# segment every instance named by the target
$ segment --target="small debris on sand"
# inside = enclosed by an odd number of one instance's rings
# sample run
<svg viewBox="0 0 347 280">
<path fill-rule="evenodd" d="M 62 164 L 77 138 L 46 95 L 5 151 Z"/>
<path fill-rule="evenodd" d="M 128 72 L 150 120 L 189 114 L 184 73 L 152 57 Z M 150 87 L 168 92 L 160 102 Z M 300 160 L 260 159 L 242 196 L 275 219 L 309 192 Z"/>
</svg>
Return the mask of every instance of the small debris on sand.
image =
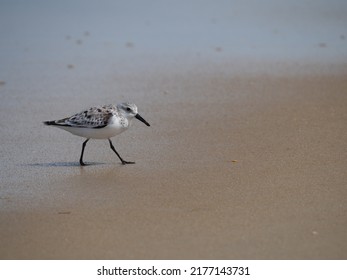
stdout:
<svg viewBox="0 0 347 280">
<path fill-rule="evenodd" d="M 59 212 L 57 213 L 59 214 L 71 214 L 71 211 L 61 211 Z"/>
<path fill-rule="evenodd" d="M 135 45 L 131 42 L 127 42 L 126 45 L 127 48 L 133 48 L 134 46 Z"/>
</svg>

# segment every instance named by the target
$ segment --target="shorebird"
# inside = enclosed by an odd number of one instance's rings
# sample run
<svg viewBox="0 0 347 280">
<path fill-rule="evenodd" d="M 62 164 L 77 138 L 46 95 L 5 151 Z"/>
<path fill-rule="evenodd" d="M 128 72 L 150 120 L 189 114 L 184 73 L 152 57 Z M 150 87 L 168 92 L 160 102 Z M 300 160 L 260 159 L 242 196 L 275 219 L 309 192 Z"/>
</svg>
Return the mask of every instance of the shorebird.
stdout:
<svg viewBox="0 0 347 280">
<path fill-rule="evenodd" d="M 111 148 L 116 154 L 122 163 L 123 165 L 128 164 L 133 164 L 136 162 L 125 161 L 115 149 L 110 138 L 115 136 L 127 130 L 130 126 L 133 118 L 136 118 L 148 126 L 150 126 L 150 124 L 138 114 L 138 110 L 136 105 L 131 103 L 119 103 L 121 104 L 113 105 L 95 106 L 66 118 L 50 121 L 44 121 L 43 124 L 50 126 L 54 126 L 65 130 L 75 135 L 86 138 L 82 145 L 82 149 L 79 162 L 81 166 L 87 165 L 83 161 L 83 156 L 86 144 L 91 139 L 108 139 Z"/>
</svg>

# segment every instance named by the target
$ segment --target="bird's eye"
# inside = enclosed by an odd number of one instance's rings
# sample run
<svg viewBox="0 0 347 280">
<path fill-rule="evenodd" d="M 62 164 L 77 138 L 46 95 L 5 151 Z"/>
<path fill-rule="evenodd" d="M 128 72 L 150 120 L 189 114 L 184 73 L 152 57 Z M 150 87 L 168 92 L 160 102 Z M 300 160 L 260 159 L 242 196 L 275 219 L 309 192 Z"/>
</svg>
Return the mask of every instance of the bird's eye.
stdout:
<svg viewBox="0 0 347 280">
<path fill-rule="evenodd" d="M 126 109 L 129 113 L 131 110 L 131 108 L 127 107 Z"/>
</svg>

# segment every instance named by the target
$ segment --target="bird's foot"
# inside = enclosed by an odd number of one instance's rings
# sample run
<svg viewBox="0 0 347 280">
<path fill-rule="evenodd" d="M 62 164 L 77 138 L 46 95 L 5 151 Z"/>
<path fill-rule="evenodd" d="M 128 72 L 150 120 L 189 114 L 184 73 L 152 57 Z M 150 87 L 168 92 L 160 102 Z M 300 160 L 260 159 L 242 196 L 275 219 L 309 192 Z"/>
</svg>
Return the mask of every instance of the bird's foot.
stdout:
<svg viewBox="0 0 347 280">
<path fill-rule="evenodd" d="M 133 162 L 122 160 L 122 164 L 124 165 L 129 164 L 135 164 L 135 162 Z"/>
</svg>

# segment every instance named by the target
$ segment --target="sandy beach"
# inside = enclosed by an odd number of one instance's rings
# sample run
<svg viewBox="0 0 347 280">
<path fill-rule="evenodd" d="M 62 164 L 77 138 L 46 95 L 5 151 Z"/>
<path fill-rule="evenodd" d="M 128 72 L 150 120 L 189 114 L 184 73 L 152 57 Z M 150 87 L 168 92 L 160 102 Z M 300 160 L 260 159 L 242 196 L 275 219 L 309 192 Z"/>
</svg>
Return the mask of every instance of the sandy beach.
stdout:
<svg viewBox="0 0 347 280">
<path fill-rule="evenodd" d="M 91 9 L 94 1 L 88 1 L 83 17 L 74 5 L 60 26 L 41 24 L 47 20 L 57 21 L 63 8 L 43 6 L 21 10 L 18 5 L 4 4 L 2 20 L 10 25 L 0 24 L 0 34 L 3 39 L 0 49 L 0 144 L 1 155 L 0 172 L 0 259 L 347 259 L 347 191 L 346 187 L 347 99 L 347 34 L 343 34 L 340 14 L 347 6 L 335 1 L 325 7 L 319 0 L 318 9 L 327 8 L 329 12 L 320 14 L 320 19 L 335 31 L 334 40 L 317 31 L 310 39 L 303 39 L 302 49 L 282 55 L 276 42 L 284 41 L 284 48 L 292 49 L 291 36 L 298 19 L 285 25 L 271 18 L 268 40 L 274 41 L 274 57 L 263 41 L 240 41 L 246 50 L 219 40 L 234 23 L 227 12 L 217 14 L 230 8 L 225 2 L 211 10 L 214 1 L 207 1 L 191 25 L 199 31 L 200 18 L 206 18 L 206 26 L 218 27 L 220 35 L 211 35 L 210 42 L 197 32 L 196 42 L 180 41 L 186 34 L 173 28 L 167 39 L 161 38 L 152 45 L 141 36 L 155 37 L 161 17 L 153 17 L 146 9 L 137 26 L 127 18 L 111 12 L 111 0 L 100 10 Z M 94 105 L 116 103 L 129 100 L 137 104 L 140 113 L 152 126 L 148 127 L 135 120 L 130 130 L 114 138 L 113 142 L 124 159 L 136 161 L 135 165 L 122 166 L 105 139 L 88 142 L 84 160 L 91 165 L 80 167 L 78 161 L 83 140 L 64 131 L 44 126 L 41 121 L 62 118 Z M 125 31 L 107 31 L 94 24 L 100 13 L 107 15 L 99 25 L 103 26 L 130 22 Z M 244 21 L 242 5 L 235 0 L 236 9 L 230 12 L 242 27 Z M 39 19 L 31 21 L 22 31 L 18 23 L 39 14 Z M 315 24 L 315 17 L 298 13 L 296 17 Z M 129 12 L 124 1 L 118 1 L 119 9 Z M 184 24 L 192 15 L 187 12 L 182 15 Z M 172 50 L 168 45 L 175 41 L 178 49 Z M 69 25 L 76 18 L 80 20 L 75 26 Z M 277 7 L 279 15 L 287 7 Z M 177 16 L 180 5 L 172 10 Z"/>
</svg>

